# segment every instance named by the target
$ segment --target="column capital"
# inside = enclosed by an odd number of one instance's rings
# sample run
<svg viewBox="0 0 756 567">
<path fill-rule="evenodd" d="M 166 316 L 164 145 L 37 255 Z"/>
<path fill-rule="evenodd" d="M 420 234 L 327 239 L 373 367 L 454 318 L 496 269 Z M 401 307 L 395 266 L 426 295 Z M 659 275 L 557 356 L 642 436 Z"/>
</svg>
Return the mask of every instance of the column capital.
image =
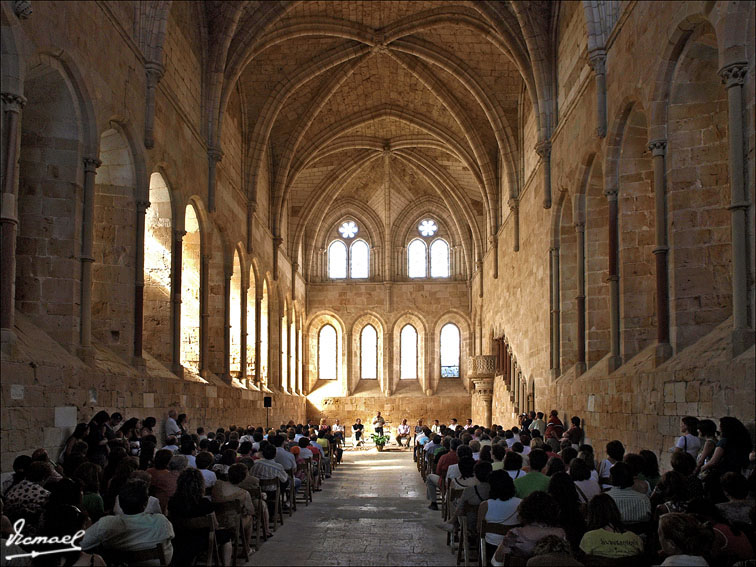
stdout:
<svg viewBox="0 0 756 567">
<path fill-rule="evenodd" d="M 588 53 L 589 63 L 590 67 L 592 68 L 595 74 L 600 75 L 605 75 L 606 51 L 603 49 L 596 49 Z"/>
<path fill-rule="evenodd" d="M 723 67 L 719 70 L 719 74 L 726 89 L 736 86 L 741 86 L 745 83 L 745 78 L 748 68 L 748 64 L 745 62 L 734 62 Z"/>
<path fill-rule="evenodd" d="M 144 66 L 145 72 L 149 83 L 155 84 L 161 79 L 164 73 L 164 67 L 161 63 L 154 61 L 147 61 Z"/>
<path fill-rule="evenodd" d="M 276 249 L 280 247 L 281 246 L 283 242 L 283 238 L 280 236 L 275 236 L 273 239 L 273 244 Z"/>
<path fill-rule="evenodd" d="M 663 156 L 666 154 L 667 140 L 663 139 L 657 139 L 649 142 L 648 149 L 651 150 L 653 156 Z"/>
<path fill-rule="evenodd" d="M 33 12 L 30 0 L 15 0 L 13 3 L 13 7 L 14 13 L 20 20 L 24 20 L 29 18 Z"/>
<path fill-rule="evenodd" d="M 574 225 L 576 232 L 584 232 L 585 228 L 585 222 L 575 222 Z"/>
<path fill-rule="evenodd" d="M 174 229 L 173 232 L 173 236 L 174 240 L 181 242 L 186 234 L 185 230 Z"/>
<path fill-rule="evenodd" d="M 27 100 L 23 95 L 7 92 L 2 92 L 0 95 L 2 102 L 5 106 L 6 111 L 19 113 L 24 107 L 27 101 Z"/>
<path fill-rule="evenodd" d="M 552 145 L 550 140 L 542 140 L 537 143 L 534 147 L 536 152 L 541 158 L 545 160 L 550 158 L 551 150 Z"/>
<path fill-rule="evenodd" d="M 103 164 L 99 159 L 90 157 L 84 157 L 83 161 L 85 173 L 95 173 L 97 168 L 98 168 Z"/>
<path fill-rule="evenodd" d="M 146 200 L 138 200 L 136 203 L 137 211 L 139 214 L 143 213 L 149 208 L 151 204 L 150 201 Z"/>
<path fill-rule="evenodd" d="M 207 154 L 210 160 L 215 161 L 213 162 L 218 162 L 222 160 L 223 154 L 222 150 L 218 147 L 214 146 L 210 146 L 207 150 Z"/>
</svg>

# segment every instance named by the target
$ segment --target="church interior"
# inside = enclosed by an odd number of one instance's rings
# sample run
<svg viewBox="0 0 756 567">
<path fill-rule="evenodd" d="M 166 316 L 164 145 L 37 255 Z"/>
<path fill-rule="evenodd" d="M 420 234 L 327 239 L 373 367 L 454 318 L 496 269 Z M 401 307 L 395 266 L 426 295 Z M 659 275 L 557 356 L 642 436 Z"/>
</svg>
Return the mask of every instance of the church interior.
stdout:
<svg viewBox="0 0 756 567">
<path fill-rule="evenodd" d="M 99 411 L 163 420 L 173 408 L 209 431 L 235 424 L 369 423 L 379 410 L 393 432 L 403 419 L 515 426 L 523 412 L 556 410 L 565 422 L 576 415 L 597 453 L 616 438 L 630 450 L 651 449 L 667 467 L 683 416 L 715 420 L 728 415 L 750 424 L 756 417 L 754 323 L 756 319 L 754 3 L 742 1 L 639 2 L 627 0 L 535 1 L 480 0 L 300 1 L 2 1 L 2 183 L 1 246 L 2 415 L 0 469 L 9 474 L 17 457 L 39 447 L 56 457 L 78 422 L 89 422 Z"/>
</svg>

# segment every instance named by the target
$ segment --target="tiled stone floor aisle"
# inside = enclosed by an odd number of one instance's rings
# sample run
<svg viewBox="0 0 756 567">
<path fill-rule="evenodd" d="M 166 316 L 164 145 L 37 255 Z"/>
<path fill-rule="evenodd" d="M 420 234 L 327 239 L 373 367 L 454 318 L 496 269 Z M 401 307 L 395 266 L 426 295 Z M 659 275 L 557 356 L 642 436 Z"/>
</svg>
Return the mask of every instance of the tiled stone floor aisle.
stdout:
<svg viewBox="0 0 756 567">
<path fill-rule="evenodd" d="M 455 556 L 446 545 L 446 533 L 435 526 L 441 522 L 440 512 L 428 511 L 424 485 L 409 452 L 396 449 L 379 453 L 374 450 L 344 452 L 344 462 L 326 482 L 322 492 L 315 493 L 314 502 L 307 508 L 301 503 L 292 518 L 285 517 L 283 527 L 279 527 L 274 537 L 262 546 L 259 552 L 252 555 L 249 565 L 259 566 L 338 565 L 455 565 Z"/>
</svg>

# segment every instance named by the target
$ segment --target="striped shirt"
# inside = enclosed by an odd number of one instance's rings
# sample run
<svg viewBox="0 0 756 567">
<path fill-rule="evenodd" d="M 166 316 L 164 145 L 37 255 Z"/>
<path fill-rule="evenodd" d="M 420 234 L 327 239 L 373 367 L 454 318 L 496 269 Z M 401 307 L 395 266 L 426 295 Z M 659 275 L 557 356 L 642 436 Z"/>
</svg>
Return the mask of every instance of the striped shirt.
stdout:
<svg viewBox="0 0 756 567">
<path fill-rule="evenodd" d="M 250 471 L 251 475 L 261 480 L 265 480 L 277 478 L 283 483 L 288 482 L 288 475 L 284 470 L 282 465 L 275 461 L 264 459 L 260 459 L 255 462 Z"/>
<path fill-rule="evenodd" d="M 623 488 L 613 487 L 607 493 L 615 502 L 621 514 L 622 521 L 626 523 L 632 523 L 645 522 L 651 520 L 651 506 L 649 498 L 644 494 L 639 493 L 631 488 Z"/>
</svg>

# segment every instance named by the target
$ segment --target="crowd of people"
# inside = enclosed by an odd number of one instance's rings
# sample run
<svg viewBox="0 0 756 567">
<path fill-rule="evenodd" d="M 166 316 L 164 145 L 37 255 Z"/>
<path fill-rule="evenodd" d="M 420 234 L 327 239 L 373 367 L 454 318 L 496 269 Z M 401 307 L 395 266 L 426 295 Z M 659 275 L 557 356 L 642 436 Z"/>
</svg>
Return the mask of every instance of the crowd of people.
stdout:
<svg viewBox="0 0 756 567">
<path fill-rule="evenodd" d="M 724 417 L 716 422 L 688 416 L 681 418 L 679 439 L 671 450 L 671 470 L 660 471 L 658 455 L 649 449 L 630 453 L 619 439 L 608 442 L 602 455 L 586 442 L 581 419 L 573 416 L 566 428 L 555 410 L 547 418 L 540 411 L 521 415 L 516 426 L 506 429 L 502 426 L 482 427 L 452 419 L 448 426 L 434 422 L 431 428 L 419 421 L 415 429 L 415 460 L 426 484 L 430 510 L 444 510 L 439 527 L 455 535 L 447 540 L 474 555 L 479 553 L 481 565 L 722 565 L 753 565 L 756 542 L 756 484 L 754 439 L 746 426 L 736 418 Z"/>
<path fill-rule="evenodd" d="M 17 457 L 13 463 L 14 475 L 2 484 L 0 545 L 3 565 L 104 565 L 123 560 L 123 554 L 161 548 L 164 564 L 190 565 L 207 551 L 209 526 L 202 533 L 188 520 L 208 518 L 217 542 L 217 561 L 226 566 L 234 562 L 233 553 L 273 537 L 277 522 L 283 524 L 283 515 L 295 511 L 297 500 L 309 502 L 341 459 L 344 428 L 339 425 L 289 423 L 275 428 L 229 426 L 208 432 L 202 427 L 191 430 L 188 415 L 171 410 L 159 431 L 155 417 L 123 419 L 121 413 L 98 412 L 89 423 L 79 423 L 54 460 L 44 448 Z"/>
</svg>

